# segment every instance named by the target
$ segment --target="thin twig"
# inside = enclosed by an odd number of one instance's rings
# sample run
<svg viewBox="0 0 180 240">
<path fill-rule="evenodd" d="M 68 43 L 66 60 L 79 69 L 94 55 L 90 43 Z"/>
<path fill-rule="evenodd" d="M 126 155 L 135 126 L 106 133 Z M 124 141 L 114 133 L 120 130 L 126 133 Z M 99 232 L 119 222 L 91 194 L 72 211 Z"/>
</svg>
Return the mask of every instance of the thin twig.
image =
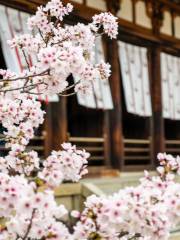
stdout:
<svg viewBox="0 0 180 240">
<path fill-rule="evenodd" d="M 19 77 L 12 79 L 0 79 L 0 82 L 8 81 L 6 82 L 10 81 L 8 82 L 14 81 L 21 80 L 29 78 L 33 78 L 34 77 L 48 75 L 44 73 L 47 73 L 49 69 L 47 69 L 45 70 L 40 73 L 35 74 L 27 76 Z"/>
<path fill-rule="evenodd" d="M 30 65 L 27 59 L 24 49 L 21 49 L 25 60 L 29 71 L 30 71 Z M 29 80 L 29 78 L 27 78 L 25 83 L 24 86 L 24 87 L 28 84 Z"/>
<path fill-rule="evenodd" d="M 39 93 L 27 91 L 23 91 L 23 93 L 26 93 L 32 95 L 42 95 L 44 93 Z"/>
<path fill-rule="evenodd" d="M 24 87 L 26 88 L 24 89 L 28 91 L 33 89 L 37 86 L 42 84 L 47 86 L 47 83 L 41 82 L 37 82 L 39 83 L 32 84 L 28 86 Z M 27 90 L 27 88 L 28 88 L 28 89 Z"/>
<path fill-rule="evenodd" d="M 40 29 L 38 27 L 38 31 L 45 44 L 46 44 L 46 42 Z"/>
<path fill-rule="evenodd" d="M 22 236 L 22 240 L 26 240 L 26 238 L 27 238 L 29 233 L 31 229 L 34 216 L 36 209 L 33 209 L 32 214 L 30 220 L 30 224 L 29 224 L 26 232 L 24 236 L 23 238 Z"/>
<path fill-rule="evenodd" d="M 129 238 L 128 240 L 136 240 L 136 239 L 141 237 L 141 235 L 139 234 L 135 234 L 135 235 Z"/>
<path fill-rule="evenodd" d="M 46 84 L 42 82 L 39 83 L 33 84 L 21 87 L 9 89 L 0 90 L 0 93 L 3 92 L 5 93 L 8 92 L 20 90 L 23 90 L 22 93 L 27 89 L 27 92 L 29 87 L 30 89 L 28 90 L 30 90 L 34 89 L 37 85 L 42 84 Z"/>
<path fill-rule="evenodd" d="M 55 43 L 51 43 L 51 47 L 52 46 L 60 44 L 69 39 L 69 37 L 67 37 Z"/>
<path fill-rule="evenodd" d="M 27 59 L 24 49 L 21 49 L 25 60 L 29 71 L 30 71 L 30 65 Z"/>
<path fill-rule="evenodd" d="M 76 95 L 76 92 L 72 92 L 74 93 L 67 94 L 63 94 L 59 93 L 59 96 L 63 97 L 67 97 L 71 96 Z"/>
<path fill-rule="evenodd" d="M 66 88 L 63 92 L 64 92 L 71 89 L 77 85 L 80 81 L 77 82 L 70 86 Z"/>
</svg>

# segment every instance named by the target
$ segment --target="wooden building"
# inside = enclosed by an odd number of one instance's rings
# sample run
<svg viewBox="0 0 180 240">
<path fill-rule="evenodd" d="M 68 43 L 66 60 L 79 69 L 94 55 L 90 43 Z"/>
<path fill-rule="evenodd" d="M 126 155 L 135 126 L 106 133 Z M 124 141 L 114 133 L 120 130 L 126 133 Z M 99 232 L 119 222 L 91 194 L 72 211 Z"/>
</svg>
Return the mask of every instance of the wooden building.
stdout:
<svg viewBox="0 0 180 240">
<path fill-rule="evenodd" d="M 113 109 L 100 108 L 92 109 L 87 106 L 81 106 L 77 97 L 73 96 L 69 98 L 62 98 L 57 102 L 50 102 L 43 105 L 47 112 L 45 124 L 37 133 L 37 137 L 30 143 L 38 150 L 42 156 L 47 156 L 52 149 L 58 149 L 60 144 L 65 141 L 70 141 L 80 146 L 84 147 L 91 152 L 90 166 L 97 169 L 112 168 L 120 169 L 123 171 L 131 171 L 145 169 L 153 169 L 156 164 L 156 156 L 158 152 L 168 152 L 174 154 L 180 153 L 180 118 L 178 114 L 180 111 L 180 90 L 178 96 L 178 88 L 180 84 L 180 0 L 69 0 L 64 2 L 71 2 L 74 6 L 74 14 L 66 19 L 68 25 L 79 21 L 84 22 L 88 22 L 94 14 L 104 11 L 110 11 L 118 17 L 119 25 L 119 34 L 117 40 L 110 40 L 103 38 L 103 49 L 106 59 L 112 66 L 112 75 L 109 82 L 111 90 Z M 0 0 L 0 4 L 7 7 L 11 7 L 26 12 L 33 13 L 38 5 L 47 2 L 43 0 Z M 142 54 L 131 59 L 133 51 L 138 51 Z M 136 75 L 132 69 L 136 68 L 138 62 L 138 69 L 142 72 Z M 128 90 L 128 81 L 131 86 L 131 90 Z M 130 65 L 128 69 L 124 69 L 126 65 Z M 2 58 L 1 65 L 4 65 Z M 141 92 L 141 96 L 137 92 Z M 148 111 L 146 107 L 148 103 Z"/>
</svg>

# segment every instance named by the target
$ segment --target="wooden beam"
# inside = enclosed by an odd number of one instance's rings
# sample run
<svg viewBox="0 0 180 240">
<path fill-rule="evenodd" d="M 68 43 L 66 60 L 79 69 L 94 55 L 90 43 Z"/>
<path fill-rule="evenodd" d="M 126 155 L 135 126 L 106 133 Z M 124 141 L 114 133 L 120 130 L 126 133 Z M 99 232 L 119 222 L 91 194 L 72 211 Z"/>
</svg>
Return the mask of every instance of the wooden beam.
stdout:
<svg viewBox="0 0 180 240">
<path fill-rule="evenodd" d="M 105 166 L 109 168 L 111 168 L 111 145 L 110 128 L 110 120 L 109 111 L 105 110 L 104 113 L 103 129 L 104 137 L 104 152 Z"/>
<path fill-rule="evenodd" d="M 122 117 L 122 108 L 121 104 L 122 100 L 121 91 L 120 67 L 118 51 L 118 45 L 116 40 L 114 40 L 106 39 L 106 47 L 107 57 L 108 61 L 111 65 L 112 74 L 110 78 L 110 84 L 113 101 L 114 106 L 113 110 L 109 111 L 109 124 L 110 132 L 111 154 L 111 158 L 112 166 L 116 168 L 121 169 L 123 168 L 124 160 L 124 147 L 123 138 Z M 118 2 L 116 0 L 112 1 L 107 1 L 107 9 L 113 13 L 115 16 L 118 10 L 116 3 Z"/>
<path fill-rule="evenodd" d="M 35 5 L 36 6 L 46 3 L 49 0 L 8 0 L 10 1 L 4 0 L 0 0 L 0 3 L 3 4 L 8 5 L 14 7 L 24 6 L 28 6 L 29 9 L 33 9 Z M 162 4 L 168 8 L 170 8 L 176 11 L 176 12 L 180 12 L 180 6 L 177 4 L 170 2 L 172 1 L 166 0 L 155 0 L 158 2 Z M 106 0 L 107 4 L 111 4 L 111 6 L 116 8 L 116 11 L 120 5 L 120 1 L 116 0 L 110 0 L 112 1 Z M 63 2 L 67 3 L 68 2 L 72 2 L 69 0 L 63 0 Z M 73 4 L 76 4 L 74 1 Z M 149 0 L 151 1 L 153 0 Z"/>
<path fill-rule="evenodd" d="M 180 50 L 180 41 L 172 36 L 166 36 L 161 33 L 157 33 L 156 31 L 162 21 L 163 16 L 162 15 L 162 5 L 164 10 L 166 8 L 171 10 L 180 16 L 180 6 L 177 5 L 166 0 L 146 0 L 149 4 L 151 6 L 150 11 L 151 17 L 155 27 L 154 32 L 155 30 L 156 34 L 155 36 L 151 29 L 147 29 L 143 27 L 137 25 L 123 19 L 119 19 L 120 32 L 131 34 L 132 36 L 136 36 L 141 38 L 147 40 L 154 42 L 158 42 L 165 46 L 170 46 L 175 49 Z M 66 17 L 66 20 L 71 19 L 76 22 L 77 21 L 84 21 L 88 22 L 91 21 L 93 15 L 101 12 L 96 9 L 88 7 L 82 4 L 76 3 L 72 1 L 68 0 L 63 0 L 64 3 L 72 2 L 74 7 L 73 15 Z M 33 13 L 39 5 L 46 3 L 49 0 L 13 0 L 9 1 L 5 0 L 0 0 L 0 4 L 15 8 L 20 10 L 28 12 Z M 114 12 L 110 9 L 115 8 L 117 12 L 120 6 L 120 1 L 116 0 L 106 0 L 107 4 L 109 10 Z"/>
<path fill-rule="evenodd" d="M 35 2 L 24 0 L 14 0 L 8 1 L 4 0 L 0 0 L 0 4 L 10 7 L 21 10 L 22 11 L 28 12 L 30 13 L 34 13 L 36 10 L 37 6 L 41 5 L 43 3 L 36 1 Z"/>
<path fill-rule="evenodd" d="M 167 7 L 165 8 L 169 8 L 172 9 L 177 12 L 180 12 L 180 6 L 178 4 L 171 2 L 173 1 L 167 0 L 158 0 L 159 2 L 165 6 Z"/>
<path fill-rule="evenodd" d="M 108 60 L 111 65 L 112 70 L 112 74 L 110 78 L 110 83 L 112 95 L 113 100 L 114 108 L 113 110 L 109 111 L 110 131 L 111 149 L 111 153 L 112 165 L 117 168 L 122 168 L 123 164 L 124 150 L 123 138 L 122 121 L 122 113 L 121 98 L 122 100 L 121 94 L 120 73 L 119 59 L 118 52 L 118 48 L 117 41 L 115 40 L 107 40 L 107 50 Z"/>
<path fill-rule="evenodd" d="M 52 124 L 51 126 L 52 128 L 52 149 L 54 150 L 58 150 L 60 149 L 60 145 L 64 142 L 67 141 L 67 112 L 66 103 L 66 99 L 65 97 L 61 97 L 59 101 L 60 102 L 52 102 L 51 105 Z"/>
<path fill-rule="evenodd" d="M 156 163 L 157 155 L 160 152 L 164 152 L 165 150 L 165 142 L 164 125 L 163 112 L 162 97 L 161 76 L 161 75 L 160 54 L 161 50 L 159 46 L 153 46 L 150 51 L 149 56 L 149 65 L 151 73 L 150 80 L 151 78 L 151 86 L 152 106 L 152 124 L 151 128 L 152 144 L 153 153 L 154 163 Z"/>
<path fill-rule="evenodd" d="M 44 156 L 45 158 L 49 156 L 51 151 L 52 151 L 52 124 L 51 109 L 52 111 L 50 104 L 47 104 L 45 107 L 45 112 L 46 112 L 45 116 L 44 129 L 45 140 L 44 141 Z"/>
<path fill-rule="evenodd" d="M 133 24 L 137 23 L 136 22 L 136 0 L 132 0 L 132 12 L 133 20 Z"/>
</svg>

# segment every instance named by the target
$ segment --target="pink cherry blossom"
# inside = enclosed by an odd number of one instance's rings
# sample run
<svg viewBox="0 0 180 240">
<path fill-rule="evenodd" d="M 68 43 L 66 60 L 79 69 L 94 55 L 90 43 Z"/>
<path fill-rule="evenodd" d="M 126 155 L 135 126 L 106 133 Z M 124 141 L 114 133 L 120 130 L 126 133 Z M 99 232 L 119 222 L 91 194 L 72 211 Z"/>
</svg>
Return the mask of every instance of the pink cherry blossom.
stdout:
<svg viewBox="0 0 180 240">
<path fill-rule="evenodd" d="M 63 180 L 78 182 L 81 177 L 87 173 L 87 160 L 89 157 L 89 153 L 88 153 L 84 150 L 77 150 L 76 147 L 68 143 L 61 144 L 64 149 L 65 150 L 57 151 L 53 151 L 51 155 L 43 162 L 44 167 L 42 172 L 40 171 L 38 177 L 43 180 L 50 186 L 51 186 L 55 187 L 61 184 Z"/>
<path fill-rule="evenodd" d="M 49 11 L 50 11 L 50 15 L 55 17 L 61 21 L 62 21 L 64 16 L 69 14 L 73 10 L 73 6 L 69 3 L 65 6 L 63 6 L 62 2 L 58 0 L 51 0 L 51 1 L 47 3 L 46 8 L 45 6 L 44 11 L 48 12 Z"/>
<path fill-rule="evenodd" d="M 118 33 L 117 31 L 118 27 L 117 22 L 117 18 L 116 18 L 110 13 L 105 13 L 107 12 L 103 13 L 102 13 L 94 16 L 93 19 L 93 24 L 96 25 L 101 26 L 99 27 L 103 26 L 103 28 L 106 34 L 111 38 L 116 38 Z"/>
<path fill-rule="evenodd" d="M 110 196 L 89 196 L 84 204 L 85 208 L 81 213 L 75 210 L 70 213 L 72 217 L 77 218 L 77 222 L 71 232 L 65 224 L 68 212 L 63 205 L 58 205 L 54 196 L 54 188 L 58 186 L 64 181 L 78 182 L 87 172 L 87 165 L 90 154 L 69 143 L 63 143 L 61 150 L 52 152 L 48 158 L 41 161 L 35 151 L 29 151 L 25 148 L 34 135 L 35 129 L 43 123 L 45 112 L 41 109 L 41 105 L 36 95 L 50 95 L 54 94 L 67 95 L 63 93 L 71 90 L 70 95 L 77 93 L 88 94 L 96 78 L 106 81 L 110 76 L 111 72 L 109 63 L 102 62 L 94 64 L 95 55 L 94 51 L 95 39 L 99 34 L 106 34 L 111 38 L 116 38 L 118 31 L 117 18 L 110 13 L 102 13 L 94 16 L 92 22 L 87 25 L 80 23 L 74 26 L 67 26 L 62 24 L 63 18 L 71 12 L 73 8 L 71 4 L 63 5 L 60 0 L 52 0 L 44 6 L 39 7 L 35 15 L 28 19 L 28 27 L 35 33 L 18 36 L 8 42 L 11 48 L 19 48 L 22 52 L 28 67 L 21 73 L 14 73 L 9 70 L 0 70 L 0 75 L 4 78 L 0 80 L 0 121 L 4 129 L 3 138 L 9 151 L 7 156 L 0 158 L 0 217 L 3 221 L 2 227 L 0 224 L 0 240 L 93 240 L 97 239 L 110 240 L 130 240 L 134 239 L 143 240 L 168 240 L 171 231 L 180 221 L 180 184 L 175 182 L 175 174 L 180 174 L 180 157 L 174 157 L 165 153 L 157 154 L 160 165 L 157 169 L 157 176 L 152 176 L 147 170 L 136 187 L 127 187 Z M 78 80 L 75 84 L 69 85 L 68 78 L 70 74 Z M 35 54 L 37 61 L 30 63 L 28 54 Z"/>
<path fill-rule="evenodd" d="M 96 65 L 94 60 L 95 56 L 94 50 L 95 40 L 98 34 L 106 34 L 111 38 L 115 38 L 117 35 L 118 26 L 116 17 L 109 13 L 104 13 L 94 16 L 92 22 L 86 25 L 81 23 L 79 23 L 74 26 L 64 26 L 61 22 L 65 16 L 69 14 L 73 9 L 71 4 L 63 5 L 60 0 L 52 0 L 44 6 L 38 7 L 36 14 L 28 19 L 28 26 L 30 30 L 35 30 L 33 35 L 31 34 L 26 34 L 14 37 L 14 39 L 7 41 L 12 48 L 18 48 L 23 52 L 22 56 L 27 64 L 27 70 L 20 74 L 15 74 L 8 71 L 0 71 L 4 81 L 0 81 L 1 89 L 10 97 L 18 96 L 20 93 L 37 94 L 49 95 L 56 94 L 64 95 L 65 91 L 70 89 L 74 91 L 69 94 L 78 92 L 82 94 L 86 94 L 92 90 L 92 84 L 97 77 L 103 80 L 107 80 L 110 75 L 110 66 L 103 61 Z M 69 85 L 67 79 L 69 75 L 71 75 L 79 80 L 75 85 Z M 34 56 L 33 63 L 29 58 L 29 54 Z"/>
</svg>

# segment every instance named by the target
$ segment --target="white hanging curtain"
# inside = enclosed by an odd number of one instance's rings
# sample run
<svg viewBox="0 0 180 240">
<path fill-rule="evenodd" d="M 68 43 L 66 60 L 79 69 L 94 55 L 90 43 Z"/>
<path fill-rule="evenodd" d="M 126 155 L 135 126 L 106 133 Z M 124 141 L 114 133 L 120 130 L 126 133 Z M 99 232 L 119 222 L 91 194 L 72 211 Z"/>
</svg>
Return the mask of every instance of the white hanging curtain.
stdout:
<svg viewBox="0 0 180 240">
<path fill-rule="evenodd" d="M 163 114 L 164 118 L 175 120 L 180 120 L 180 58 L 165 53 L 161 53 L 161 74 L 162 92 L 163 110 Z"/>
<path fill-rule="evenodd" d="M 24 68 L 25 70 L 26 64 L 24 58 L 18 48 L 12 49 L 11 50 L 6 41 L 11 39 L 17 35 L 25 33 L 27 33 L 27 27 L 25 27 L 26 22 L 28 17 L 29 17 L 29 14 L 10 8 L 0 5 L 0 34 L 2 49 L 5 60 L 7 67 L 8 68 L 17 73 L 23 71 Z"/>
<path fill-rule="evenodd" d="M 8 46 L 7 41 L 13 38 L 17 35 L 28 33 L 27 22 L 27 20 L 30 16 L 30 14 L 11 8 L 6 7 L 2 5 L 0 5 L 0 37 L 2 49 L 7 68 L 8 68 L 17 73 L 19 73 L 28 67 L 27 66 L 24 57 L 22 53 L 18 48 L 12 49 Z M 54 101 L 58 101 L 58 97 L 59 96 L 56 95 L 48 97 L 43 96 L 39 97 L 41 101 L 42 100 Z M 29 63 L 32 65 L 33 63 L 37 61 L 37 59 L 35 55 L 32 54 L 28 56 Z"/>
<path fill-rule="evenodd" d="M 113 109 L 113 104 L 110 87 L 109 85 L 109 81 L 102 80 L 98 78 L 96 78 L 96 79 L 94 82 L 92 87 L 93 89 L 92 93 L 85 96 L 80 95 L 82 94 L 77 93 L 77 95 L 78 103 L 83 106 L 90 108 L 107 109 Z M 97 63 L 105 59 L 103 47 L 102 39 L 103 38 L 99 37 L 96 39 L 95 46 L 95 63 Z M 74 78 L 75 82 L 79 80 Z"/>
<path fill-rule="evenodd" d="M 136 114 L 140 116 L 147 117 L 152 115 L 151 101 L 149 81 L 148 63 L 147 58 L 147 48 L 137 46 L 120 41 L 118 41 L 119 49 L 119 54 L 121 69 L 123 86 L 125 95 L 126 106 L 128 113 Z"/>
</svg>

